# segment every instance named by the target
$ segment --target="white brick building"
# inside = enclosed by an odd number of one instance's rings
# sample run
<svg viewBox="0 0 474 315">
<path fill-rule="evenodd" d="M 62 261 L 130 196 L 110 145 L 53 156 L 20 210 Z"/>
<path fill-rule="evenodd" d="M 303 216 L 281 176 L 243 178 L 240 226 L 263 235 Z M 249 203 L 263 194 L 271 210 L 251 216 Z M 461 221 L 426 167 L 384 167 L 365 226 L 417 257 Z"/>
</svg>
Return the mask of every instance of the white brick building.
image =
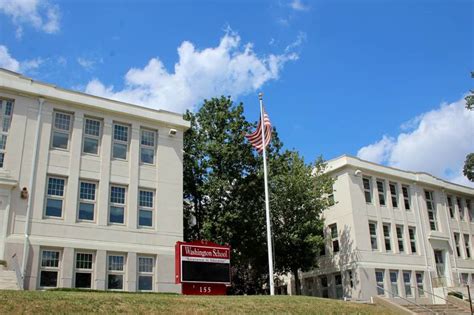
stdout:
<svg viewBox="0 0 474 315">
<path fill-rule="evenodd" d="M 182 239 L 183 228 L 182 201 L 182 158 L 183 132 L 190 126 L 180 115 L 164 111 L 150 109 L 67 90 L 33 80 L 12 72 L 0 69 L 0 217 L 0 259 L 7 260 L 10 270 L 17 263 L 24 272 L 24 287 L 31 290 L 55 287 L 74 287 L 131 291 L 167 291 L 178 292 L 180 288 L 174 284 L 174 244 Z"/>
<path fill-rule="evenodd" d="M 409 172 L 379 165 L 348 156 L 343 156 L 328 162 L 328 172 L 335 177 L 334 192 L 335 205 L 324 212 L 327 240 L 325 254 L 318 269 L 302 274 L 302 294 L 334 298 L 347 298 L 355 300 L 369 300 L 371 296 L 382 295 L 389 297 L 400 303 L 407 303 L 404 299 L 425 303 L 435 302 L 432 293 L 443 296 L 449 288 L 457 288 L 464 283 L 474 283 L 474 189 L 454 184 L 424 173 Z"/>
</svg>

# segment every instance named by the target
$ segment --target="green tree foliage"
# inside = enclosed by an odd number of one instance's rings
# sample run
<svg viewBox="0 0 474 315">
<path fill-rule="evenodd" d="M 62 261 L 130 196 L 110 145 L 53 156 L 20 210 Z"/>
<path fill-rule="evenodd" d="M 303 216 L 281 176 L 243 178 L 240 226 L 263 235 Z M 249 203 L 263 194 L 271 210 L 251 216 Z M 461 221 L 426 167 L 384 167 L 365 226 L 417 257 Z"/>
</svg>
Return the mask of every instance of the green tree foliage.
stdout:
<svg viewBox="0 0 474 315">
<path fill-rule="evenodd" d="M 471 90 L 469 95 L 465 97 L 466 103 L 466 108 L 469 110 L 473 110 L 474 108 L 474 91 L 472 90 Z M 471 72 L 471 77 L 474 78 L 474 72 Z"/>
<path fill-rule="evenodd" d="M 244 117 L 242 103 L 235 105 L 229 97 L 206 99 L 197 113 L 187 112 L 184 117 L 191 122 L 191 128 L 185 133 L 184 144 L 184 231 L 186 240 L 206 239 L 222 244 L 227 243 L 232 247 L 233 285 L 232 290 L 234 294 L 252 294 L 263 293 L 265 285 L 268 281 L 268 269 L 262 159 L 245 139 L 244 135 L 254 129 L 257 123 L 248 123 Z M 276 255 L 276 272 L 282 273 L 300 269 L 305 270 L 316 265 L 316 256 L 322 243 L 322 224 L 320 213 L 327 205 L 327 201 L 324 197 L 328 187 L 333 187 L 325 176 L 321 175 L 322 161 L 307 166 L 296 151 L 282 151 L 282 144 L 275 129 L 268 150 L 270 174 L 271 205 Z M 318 176 L 310 176 L 315 166 Z"/>
<path fill-rule="evenodd" d="M 465 165 L 464 163 L 463 173 L 470 181 L 474 182 L 474 153 L 471 153 L 466 156 Z"/>
</svg>

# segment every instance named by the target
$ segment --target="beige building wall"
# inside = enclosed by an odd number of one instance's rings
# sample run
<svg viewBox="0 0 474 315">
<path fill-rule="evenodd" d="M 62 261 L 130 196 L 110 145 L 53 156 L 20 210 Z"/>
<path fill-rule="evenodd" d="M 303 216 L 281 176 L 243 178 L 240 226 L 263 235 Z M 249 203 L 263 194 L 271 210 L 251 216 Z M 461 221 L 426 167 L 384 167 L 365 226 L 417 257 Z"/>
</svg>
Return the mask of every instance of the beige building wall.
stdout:
<svg viewBox="0 0 474 315">
<path fill-rule="evenodd" d="M 58 273 L 57 287 L 75 287 L 78 253 L 92 254 L 92 289 L 107 289 L 109 274 L 114 274 L 109 269 L 108 256 L 116 255 L 124 257 L 122 270 L 115 272 L 123 277 L 122 291 L 134 291 L 138 290 L 139 261 L 151 262 L 138 257 L 152 257 L 152 271 L 147 270 L 142 276 L 153 276 L 152 291 L 177 292 L 181 289 L 174 282 L 174 244 L 183 238 L 182 177 L 183 133 L 190 125 L 180 115 L 164 111 L 158 111 L 66 90 L 32 80 L 5 70 L 0 70 L 0 100 L 13 100 L 13 114 L 6 142 L 4 164 L 0 171 L 0 258 L 11 262 L 13 254 L 21 267 L 24 257 L 25 233 L 28 237 L 26 269 L 24 284 L 27 289 L 40 289 L 41 271 L 52 271 Z M 62 217 L 49 217 L 45 215 L 46 202 L 48 191 L 48 177 L 65 179 L 62 213 Z M 79 220 L 80 181 L 96 183 L 94 220 Z M 52 148 L 52 135 L 56 112 L 69 114 L 72 120 L 67 149 Z M 83 154 L 85 118 L 97 119 L 101 125 L 98 154 Z M 114 224 L 110 222 L 110 191 L 112 185 L 125 187 L 124 224 Z M 112 153 L 115 122 L 129 126 L 127 160 L 113 159 Z M 139 190 L 151 191 L 153 201 L 151 227 L 139 226 Z M 141 132 L 144 128 L 155 133 L 154 164 L 141 163 Z M 42 267 L 42 254 L 44 250 L 59 252 L 59 265 L 48 269 Z M 21 199 L 21 191 L 25 186 L 31 198 Z M 29 227 L 25 232 L 29 204 L 30 208 Z"/>
</svg>

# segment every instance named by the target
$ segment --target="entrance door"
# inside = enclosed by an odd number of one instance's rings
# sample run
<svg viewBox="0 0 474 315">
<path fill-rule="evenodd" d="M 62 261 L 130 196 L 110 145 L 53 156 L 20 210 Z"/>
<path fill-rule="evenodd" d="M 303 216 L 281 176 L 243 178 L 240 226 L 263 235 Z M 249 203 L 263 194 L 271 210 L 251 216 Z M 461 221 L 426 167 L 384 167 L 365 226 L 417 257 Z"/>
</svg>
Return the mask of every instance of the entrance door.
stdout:
<svg viewBox="0 0 474 315">
<path fill-rule="evenodd" d="M 446 286 L 446 272 L 444 254 L 442 250 L 434 250 L 434 252 L 436 267 L 437 275 L 440 283 L 439 284 L 443 286 Z"/>
</svg>

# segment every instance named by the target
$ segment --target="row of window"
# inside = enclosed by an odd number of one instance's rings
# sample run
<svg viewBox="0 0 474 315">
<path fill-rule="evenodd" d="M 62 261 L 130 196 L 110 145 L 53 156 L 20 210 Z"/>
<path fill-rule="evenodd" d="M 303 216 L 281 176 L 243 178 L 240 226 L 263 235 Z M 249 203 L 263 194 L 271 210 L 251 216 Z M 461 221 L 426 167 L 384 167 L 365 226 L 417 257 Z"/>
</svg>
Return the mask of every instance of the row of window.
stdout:
<svg viewBox="0 0 474 315">
<path fill-rule="evenodd" d="M 454 235 L 454 240 L 456 251 L 456 253 L 457 257 L 466 259 L 470 259 L 471 257 L 471 245 L 470 238 L 469 234 L 463 234 L 463 238 L 464 242 L 463 241 L 464 247 L 464 258 L 463 256 L 461 242 L 461 234 L 455 232 Z"/>
<path fill-rule="evenodd" d="M 44 216 L 52 218 L 63 218 L 65 196 L 66 182 L 66 178 L 48 176 Z M 79 191 L 77 216 L 77 220 L 95 222 L 97 214 L 97 196 L 98 182 L 86 180 L 79 180 Z M 111 184 L 109 192 L 109 209 L 108 218 L 109 224 L 125 224 L 127 199 L 127 187 L 125 186 Z M 154 218 L 154 199 L 155 193 L 153 190 L 139 189 L 138 196 L 138 227 L 153 227 Z"/>
<path fill-rule="evenodd" d="M 388 279 L 386 279 L 387 271 L 379 269 L 375 271 L 375 273 L 377 292 L 378 295 L 381 295 L 393 297 L 398 297 L 402 296 L 407 297 L 415 297 L 415 289 L 416 289 L 418 297 L 425 297 L 424 282 L 424 271 L 408 271 L 388 270 Z M 400 287 L 400 274 L 402 275 L 403 293 L 401 292 Z M 413 279 L 413 273 L 415 276 Z M 390 285 L 385 285 L 388 283 Z"/>
<path fill-rule="evenodd" d="M 54 249 L 42 249 L 39 273 L 39 288 L 54 288 L 59 286 L 59 281 L 61 270 L 70 266 L 62 266 L 62 251 Z M 75 254 L 73 284 L 73 288 L 93 289 L 96 270 L 96 265 L 95 261 L 96 257 L 95 252 L 76 250 Z M 127 257 L 125 253 L 107 253 L 106 289 L 111 290 L 124 290 L 124 283 L 126 276 Z M 137 291 L 154 291 L 155 263 L 155 257 L 147 255 L 137 255 Z"/>
<path fill-rule="evenodd" d="M 69 144 L 72 132 L 73 114 L 64 112 L 54 111 L 53 120 L 51 147 L 58 149 L 69 150 Z M 99 155 L 99 151 L 101 143 L 103 124 L 103 120 L 90 117 L 85 117 L 84 122 L 82 148 L 82 152 L 86 154 Z M 127 160 L 128 156 L 130 137 L 130 125 L 119 123 L 113 123 L 112 146 L 112 159 Z M 155 159 L 157 131 L 143 128 L 140 131 L 140 162 L 144 164 L 155 164 Z"/>
<path fill-rule="evenodd" d="M 400 185 L 395 182 L 389 182 L 389 197 L 391 204 L 393 208 L 399 208 L 399 197 Z M 376 185 L 379 204 L 381 206 L 386 206 L 387 204 L 385 180 L 381 179 L 376 179 Z M 365 200 L 368 203 L 372 203 L 372 178 L 368 177 L 363 177 L 363 184 Z M 408 211 L 411 209 L 410 198 L 410 187 L 407 185 L 401 185 L 401 190 L 403 198 L 403 203 L 404 209 Z"/>
<path fill-rule="evenodd" d="M 12 116 L 13 110 L 13 100 L 6 100 L 0 99 L 0 168 L 3 168 L 4 164 L 4 160 L 6 151 L 6 147 L 7 139 L 11 123 Z"/>
<path fill-rule="evenodd" d="M 463 221 L 470 222 L 468 221 L 474 222 L 474 215 L 470 212 L 474 211 L 471 204 L 471 200 L 467 199 L 464 199 L 464 203 L 465 207 L 463 207 L 463 199 L 459 197 L 447 195 L 447 203 L 449 211 L 450 217 L 453 219 L 457 219 L 461 221 Z M 453 199 L 457 201 L 456 202 L 457 210 L 454 204 Z"/>
<path fill-rule="evenodd" d="M 390 223 L 382 223 L 384 251 L 389 252 L 395 252 L 393 244 L 395 244 L 397 249 L 396 251 L 399 253 L 406 253 L 417 254 L 416 228 L 411 226 L 408 227 L 408 232 L 409 240 L 408 249 L 405 243 L 405 237 L 406 233 L 405 229 L 403 225 L 395 225 L 396 239 L 392 239 L 392 229 Z M 379 250 L 379 245 L 377 223 L 378 222 L 370 221 L 369 226 L 370 241 L 372 250 Z"/>
</svg>

